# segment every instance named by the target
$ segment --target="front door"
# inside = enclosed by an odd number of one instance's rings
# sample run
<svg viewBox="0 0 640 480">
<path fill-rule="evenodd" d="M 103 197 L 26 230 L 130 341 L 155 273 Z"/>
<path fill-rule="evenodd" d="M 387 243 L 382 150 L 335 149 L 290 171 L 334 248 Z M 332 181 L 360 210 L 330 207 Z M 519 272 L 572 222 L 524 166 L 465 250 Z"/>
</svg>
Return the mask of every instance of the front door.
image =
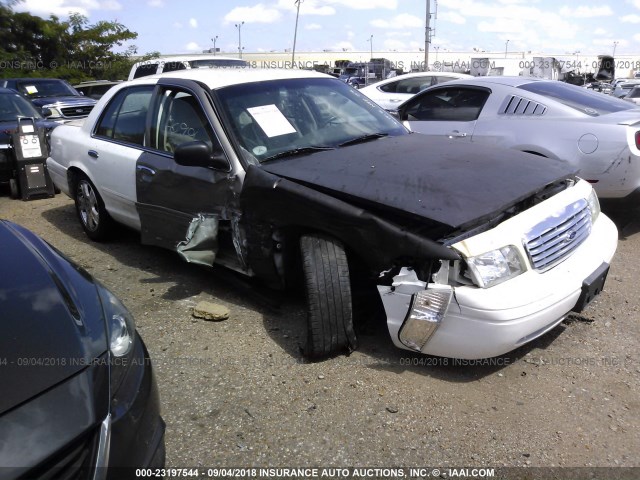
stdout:
<svg viewBox="0 0 640 480">
<path fill-rule="evenodd" d="M 412 131 L 426 135 L 451 138 L 460 141 L 471 141 L 476 122 L 490 94 L 489 90 L 462 86 L 449 86 L 451 87 L 432 88 L 418 95 L 405 104 L 400 112 L 401 118 Z"/>
<path fill-rule="evenodd" d="M 209 98 L 198 85 L 189 86 L 179 85 L 185 81 L 176 80 L 177 85 L 157 84 L 147 131 L 147 150 L 138 160 L 136 167 L 137 206 L 141 221 L 142 243 L 152 244 L 178 251 L 186 261 L 209 265 L 213 263 L 218 250 L 218 234 L 221 224 L 227 222 L 227 207 L 232 196 L 232 176 L 229 168 L 221 169 L 210 166 L 184 166 L 176 163 L 173 156 L 175 149 L 183 143 L 198 141 L 205 142 L 213 152 L 221 153 L 222 149 L 211 125 L 212 107 Z"/>
</svg>

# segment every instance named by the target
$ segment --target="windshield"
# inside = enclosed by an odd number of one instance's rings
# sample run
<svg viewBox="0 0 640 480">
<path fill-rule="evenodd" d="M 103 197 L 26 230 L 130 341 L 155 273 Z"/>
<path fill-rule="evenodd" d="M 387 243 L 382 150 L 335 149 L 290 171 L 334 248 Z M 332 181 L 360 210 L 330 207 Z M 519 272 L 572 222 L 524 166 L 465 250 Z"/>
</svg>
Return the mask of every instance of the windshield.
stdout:
<svg viewBox="0 0 640 480">
<path fill-rule="evenodd" d="M 590 116 L 597 116 L 629 109 L 634 107 L 623 101 L 604 94 L 558 81 L 540 81 L 520 85 L 518 88 L 554 99 L 566 105 Z"/>
<path fill-rule="evenodd" d="M 16 122 L 18 116 L 41 118 L 41 116 L 31 103 L 15 93 L 2 93 L 0 96 L 0 122 Z"/>
<path fill-rule="evenodd" d="M 78 92 L 69 85 L 62 81 L 54 79 L 49 80 L 44 79 L 42 80 L 33 80 L 18 82 L 17 87 L 19 92 L 25 94 L 30 98 L 40 98 L 60 96 L 78 96 Z"/>
<path fill-rule="evenodd" d="M 395 136 L 409 133 L 402 125 L 378 106 L 351 87 L 335 79 L 313 78 L 277 80 L 237 85 L 222 88 L 213 92 L 218 99 L 247 160 L 253 163 L 284 157 L 283 152 L 301 153 L 338 147 L 359 141 L 372 141 L 383 136 Z"/>
</svg>

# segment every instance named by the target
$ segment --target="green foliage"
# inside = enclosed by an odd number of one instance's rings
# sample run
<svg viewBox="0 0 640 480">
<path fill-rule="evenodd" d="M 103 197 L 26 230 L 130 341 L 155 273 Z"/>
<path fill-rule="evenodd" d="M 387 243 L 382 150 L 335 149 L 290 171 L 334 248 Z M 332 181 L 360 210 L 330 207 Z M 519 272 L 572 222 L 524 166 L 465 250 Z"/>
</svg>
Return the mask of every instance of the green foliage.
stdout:
<svg viewBox="0 0 640 480">
<path fill-rule="evenodd" d="M 0 78 L 19 77 L 51 77 L 65 79 L 72 83 L 95 79 L 104 79 L 113 80 L 126 79 L 133 63 L 140 58 L 133 59 L 137 52 L 136 46 L 130 46 L 125 52 L 113 52 L 114 47 L 120 47 L 127 41 L 137 38 L 137 33 L 133 32 L 117 21 L 100 21 L 95 24 L 90 24 L 87 18 L 77 13 L 71 14 L 69 18 L 63 21 L 54 15 L 44 19 L 26 12 L 16 12 L 13 7 L 22 0 L 0 0 Z M 144 56 L 143 59 L 159 56 L 156 51 Z"/>
</svg>

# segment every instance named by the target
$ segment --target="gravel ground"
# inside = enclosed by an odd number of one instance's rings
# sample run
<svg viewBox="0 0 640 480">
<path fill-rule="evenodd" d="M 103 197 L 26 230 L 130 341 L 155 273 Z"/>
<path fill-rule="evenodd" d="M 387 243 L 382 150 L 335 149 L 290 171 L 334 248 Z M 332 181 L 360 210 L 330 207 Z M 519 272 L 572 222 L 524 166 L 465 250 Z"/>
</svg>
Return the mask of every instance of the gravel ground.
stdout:
<svg viewBox="0 0 640 480">
<path fill-rule="evenodd" d="M 84 235 L 75 216 L 73 203 L 65 196 L 27 202 L 10 200 L 4 191 L 0 197 L 0 217 L 28 226 L 112 289 L 132 311 L 155 364 L 166 423 L 167 467 L 428 466 L 640 466 L 640 416 L 639 289 L 638 285 L 640 230 L 638 211 L 613 216 L 620 231 L 620 240 L 605 290 L 581 316 L 573 317 L 545 336 L 489 364 L 454 364 L 453 360 L 411 354 L 393 347 L 383 324 L 370 325 L 360 333 L 360 349 L 353 354 L 317 363 L 306 363 L 299 352 L 304 333 L 301 303 L 255 285 L 224 269 L 209 270 L 186 264 L 171 252 L 140 245 L 137 234 L 122 228 L 110 243 L 94 243 Z M 231 312 L 229 320 L 214 322 L 193 318 L 190 309 L 202 300 L 225 305 Z"/>
</svg>

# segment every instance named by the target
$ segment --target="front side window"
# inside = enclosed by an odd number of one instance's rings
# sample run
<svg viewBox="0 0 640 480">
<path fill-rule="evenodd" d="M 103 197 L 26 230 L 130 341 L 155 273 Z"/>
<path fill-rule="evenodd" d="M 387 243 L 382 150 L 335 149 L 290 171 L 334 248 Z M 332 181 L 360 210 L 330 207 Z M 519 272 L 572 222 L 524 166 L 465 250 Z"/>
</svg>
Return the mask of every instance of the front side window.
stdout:
<svg viewBox="0 0 640 480">
<path fill-rule="evenodd" d="M 213 150 L 220 149 L 209 122 L 203 110 L 196 97 L 190 93 L 181 89 L 167 87 L 161 94 L 152 126 L 150 147 L 162 151 L 173 153 L 177 147 L 186 142 L 199 141 L 205 142 Z"/>
<path fill-rule="evenodd" d="M 131 144 L 144 145 L 144 138 L 146 119 L 153 91 L 153 85 L 123 89 L 115 95 L 107 106 L 95 130 L 95 135 Z"/>
<path fill-rule="evenodd" d="M 408 104 L 403 113 L 407 120 L 428 121 L 454 121 L 467 122 L 476 120 L 490 94 L 489 90 L 473 88 L 454 87 L 450 88 L 444 88 L 426 92 Z"/>
</svg>

